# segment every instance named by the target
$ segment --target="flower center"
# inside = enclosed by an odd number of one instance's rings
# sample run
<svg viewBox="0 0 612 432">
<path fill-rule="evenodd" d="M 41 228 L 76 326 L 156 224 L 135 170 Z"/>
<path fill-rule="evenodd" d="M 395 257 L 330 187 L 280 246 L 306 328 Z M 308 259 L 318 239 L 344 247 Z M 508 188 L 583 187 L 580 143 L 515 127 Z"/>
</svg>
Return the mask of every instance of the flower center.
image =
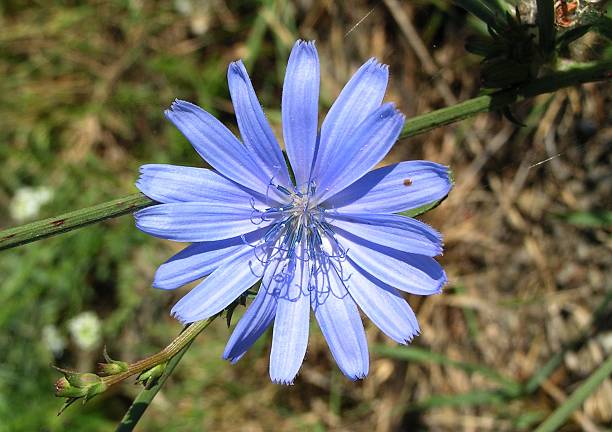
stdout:
<svg viewBox="0 0 612 432">
<path fill-rule="evenodd" d="M 326 220 L 326 209 L 318 205 L 314 198 L 316 187 L 313 182 L 305 187 L 291 191 L 282 186 L 273 186 L 287 196 L 288 204 L 278 207 L 271 207 L 264 210 L 260 215 L 264 220 L 274 220 L 264 236 L 264 242 L 268 247 L 284 254 L 290 259 L 296 258 L 305 261 L 312 261 L 312 272 L 317 267 L 325 264 L 329 258 L 342 258 L 346 255 L 344 250 L 337 241 L 332 227 Z"/>
</svg>

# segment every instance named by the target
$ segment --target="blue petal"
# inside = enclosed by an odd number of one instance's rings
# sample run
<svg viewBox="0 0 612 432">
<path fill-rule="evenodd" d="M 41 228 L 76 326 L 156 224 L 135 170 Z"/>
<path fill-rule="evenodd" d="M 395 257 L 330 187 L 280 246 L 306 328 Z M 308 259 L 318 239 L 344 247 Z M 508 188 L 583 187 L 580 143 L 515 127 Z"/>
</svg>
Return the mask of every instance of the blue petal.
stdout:
<svg viewBox="0 0 612 432">
<path fill-rule="evenodd" d="M 140 177 L 136 185 L 141 192 L 151 198 L 161 203 L 184 202 L 197 202 L 213 204 L 221 203 L 243 205 L 252 200 L 254 204 L 263 206 L 266 201 L 264 197 L 229 180 L 209 169 L 160 164 L 148 164 L 140 167 Z"/>
<path fill-rule="evenodd" d="M 166 116 L 185 136 L 191 143 L 199 154 L 216 170 L 224 176 L 248 188 L 265 195 L 269 192 L 270 179 L 257 165 L 247 150 L 225 126 L 210 114 L 195 105 L 185 101 L 175 100 L 170 109 L 165 112 Z"/>
<path fill-rule="evenodd" d="M 295 43 L 289 58 L 283 87 L 282 102 L 282 123 L 284 140 L 288 157 L 294 172 L 298 187 L 305 185 L 309 180 L 316 145 L 318 122 L 319 74 L 319 61 L 314 42 L 305 42 L 300 40 Z"/>
<path fill-rule="evenodd" d="M 365 333 L 357 307 L 333 268 L 331 266 L 328 272 L 318 272 L 316 279 L 316 290 L 311 291 L 311 301 L 315 316 L 332 354 L 341 371 L 348 377 L 353 380 L 364 378 L 368 374 L 369 364 L 369 357 Z"/>
<path fill-rule="evenodd" d="M 255 298 L 245 313 L 236 326 L 226 346 L 223 356 L 224 359 L 229 360 L 233 363 L 237 362 L 267 329 L 273 321 L 276 311 L 276 297 L 270 294 L 264 289 L 260 288 Z"/>
<path fill-rule="evenodd" d="M 441 235 L 435 230 L 426 224 L 415 219 L 393 214 L 346 214 L 337 212 L 331 214 L 331 218 L 326 218 L 332 225 L 362 238 L 371 240 L 382 245 L 405 252 L 430 256 L 435 256 L 442 253 L 442 242 Z"/>
<path fill-rule="evenodd" d="M 183 323 L 190 323 L 208 318 L 220 312 L 236 299 L 243 293 L 261 279 L 263 272 L 263 263 L 255 256 L 254 249 L 251 248 L 229 260 L 219 267 L 215 271 L 180 300 L 172 309 L 171 314 Z"/>
<path fill-rule="evenodd" d="M 384 158 L 397 139 L 402 129 L 405 119 L 403 115 L 395 109 L 393 104 L 384 104 L 372 113 L 360 124 L 346 144 L 315 180 L 317 188 L 317 197 L 321 202 L 350 185 L 360 178 Z"/>
<path fill-rule="evenodd" d="M 244 236 L 234 237 L 229 239 L 196 243 L 190 245 L 161 265 L 156 272 L 153 284 L 154 288 L 167 289 L 174 289 L 205 276 L 211 273 L 225 261 L 237 254 L 253 248 L 250 244 L 260 239 L 264 234 L 266 230 L 257 230 Z"/>
<path fill-rule="evenodd" d="M 389 286 L 377 280 L 358 267 L 353 266 L 348 262 L 344 262 L 343 267 L 348 267 L 345 272 L 350 273 L 350 277 L 346 283 L 347 289 L 351 296 L 371 321 L 389 337 L 399 343 L 405 344 L 411 341 L 420 331 L 416 317 L 409 305 L 395 288 Z"/>
<path fill-rule="evenodd" d="M 365 213 L 394 213 L 416 208 L 434 202 L 443 198 L 447 195 L 452 187 L 452 183 L 448 167 L 430 161 L 408 161 L 380 168 L 369 173 L 344 190 L 330 198 L 324 203 L 326 207 L 340 209 L 344 212 Z"/>
<path fill-rule="evenodd" d="M 272 346 L 270 358 L 270 377 L 274 383 L 291 384 L 296 376 L 305 356 L 308 341 L 310 305 L 309 278 L 309 263 L 304 261 L 294 258 L 289 262 L 284 260 L 280 261 L 274 266 L 267 268 L 262 285 L 262 289 L 274 294 L 278 299 L 276 315 L 274 323 Z"/>
<path fill-rule="evenodd" d="M 428 295 L 440 293 L 443 286 L 447 280 L 444 270 L 435 259 L 426 256 L 402 252 L 371 242 L 341 230 L 336 231 L 337 238 L 344 248 L 348 249 L 347 256 L 351 262 L 381 281 L 395 288 L 412 294 L 423 295 Z"/>
<path fill-rule="evenodd" d="M 321 127 L 320 141 L 313 170 L 313 178 L 317 178 L 321 172 L 328 168 L 329 164 L 336 159 L 337 155 L 344 151 L 344 146 L 349 145 L 351 137 L 361 122 L 372 112 L 379 107 L 384 97 L 389 75 L 388 66 L 378 63 L 373 57 L 358 69 L 346 85 L 330 109 Z"/>
<path fill-rule="evenodd" d="M 272 130 L 264 114 L 242 61 L 238 61 L 229 64 L 228 75 L 228 83 L 240 132 L 244 143 L 255 160 L 268 179 L 274 179 L 274 183 L 289 187 L 290 181 L 286 163 Z"/>
<path fill-rule="evenodd" d="M 241 207 L 217 204 L 216 206 L 194 202 L 164 204 L 148 207 L 135 213 L 136 225 L 139 229 L 151 235 L 170 240 L 188 242 L 199 242 L 225 239 L 238 236 L 270 224 L 271 220 L 261 220 L 247 204 Z"/>
</svg>

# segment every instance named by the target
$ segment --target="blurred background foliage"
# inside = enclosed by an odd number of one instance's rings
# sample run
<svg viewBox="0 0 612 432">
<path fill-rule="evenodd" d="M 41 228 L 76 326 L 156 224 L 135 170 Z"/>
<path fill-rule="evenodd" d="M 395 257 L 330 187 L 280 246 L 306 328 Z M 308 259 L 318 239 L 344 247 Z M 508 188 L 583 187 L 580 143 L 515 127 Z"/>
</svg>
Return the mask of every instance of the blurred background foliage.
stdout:
<svg viewBox="0 0 612 432">
<path fill-rule="evenodd" d="M 313 330 L 305 363 L 294 387 L 272 386 L 267 375 L 270 338 L 262 338 L 238 365 L 232 366 L 219 359 L 230 331 L 221 319 L 199 337 L 141 422 L 140 430 L 376 430 L 530 430 L 560 404 L 612 351 L 610 316 L 611 216 L 612 103 L 609 82 L 567 89 L 520 104 L 512 113 L 526 125 L 522 127 L 490 113 L 398 143 L 386 162 L 423 158 L 452 165 L 457 183 L 448 200 L 423 218 L 445 233 L 446 249 L 443 259 L 451 283 L 442 296 L 410 299 L 424 331 L 410 348 L 396 347 L 367 322 L 372 354 L 371 375 L 363 382 L 349 383 L 336 368 L 318 330 Z M 371 55 L 391 65 L 389 96 L 409 118 L 479 94 L 479 57 L 464 51 L 468 37 L 489 38 L 485 24 L 447 2 L 436 0 L 339 2 L 320 0 L 279 1 L 176 0 L 169 2 L 142 0 L 32 2 L 9 0 L 0 3 L 0 226 L 7 227 L 133 193 L 139 165 L 146 163 L 203 164 L 184 138 L 164 120 L 163 111 L 175 97 L 196 102 L 236 131 L 226 80 L 227 63 L 244 58 L 263 106 L 280 137 L 280 90 L 289 49 L 296 38 L 316 39 L 322 64 L 321 112 L 325 112 L 353 71 Z M 1 253 L 0 264 L 0 431 L 105 431 L 113 428 L 139 389 L 126 383 L 82 406 L 78 404 L 56 417 L 62 402 L 52 396 L 52 384 L 59 376 L 49 365 L 94 371 L 105 344 L 112 357 L 131 362 L 159 350 L 180 331 L 180 325 L 168 316 L 169 307 L 186 291 L 160 292 L 149 288 L 156 267 L 181 246 L 148 237 L 134 228 L 132 218 L 127 216 Z M 562 429 L 598 431 L 612 422 L 612 384 L 608 378 Z M 608 38 L 591 33 L 563 47 L 565 60 L 586 61 L 612 55 Z M 556 18 L 559 32 L 581 25 L 581 14 L 565 12 Z M 518 4 L 524 20 L 533 19 L 532 1 Z M 512 12 L 516 6 L 499 0 L 500 7 Z M 605 10 L 606 2 L 583 2 Z"/>
</svg>

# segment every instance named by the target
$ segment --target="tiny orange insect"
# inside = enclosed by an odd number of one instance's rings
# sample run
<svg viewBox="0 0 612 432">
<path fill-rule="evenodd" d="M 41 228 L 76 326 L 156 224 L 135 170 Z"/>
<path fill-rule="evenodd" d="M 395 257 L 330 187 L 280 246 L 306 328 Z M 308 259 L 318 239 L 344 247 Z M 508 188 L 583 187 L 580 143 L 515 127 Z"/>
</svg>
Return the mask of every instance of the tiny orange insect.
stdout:
<svg viewBox="0 0 612 432">
<path fill-rule="evenodd" d="M 555 9 L 555 24 L 561 27 L 567 28 L 573 26 L 577 18 L 577 12 L 579 5 L 579 0 L 557 0 L 554 7 Z"/>
</svg>

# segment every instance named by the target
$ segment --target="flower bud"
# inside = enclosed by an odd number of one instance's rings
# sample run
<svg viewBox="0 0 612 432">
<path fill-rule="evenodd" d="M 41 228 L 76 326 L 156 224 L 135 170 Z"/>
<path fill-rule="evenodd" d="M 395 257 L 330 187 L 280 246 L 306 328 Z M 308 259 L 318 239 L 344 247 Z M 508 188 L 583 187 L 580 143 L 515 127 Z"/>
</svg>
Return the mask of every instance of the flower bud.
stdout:
<svg viewBox="0 0 612 432">
<path fill-rule="evenodd" d="M 100 393 L 101 393 L 107 389 L 107 384 L 98 375 L 91 373 L 82 373 L 56 368 L 64 374 L 64 376 L 55 382 L 55 393 L 56 397 L 63 397 L 71 399 L 85 398 L 85 401 Z"/>
<path fill-rule="evenodd" d="M 127 371 L 129 367 L 128 363 L 122 361 L 114 360 L 109 356 L 105 348 L 103 353 L 106 363 L 98 363 L 98 369 L 99 373 L 106 376 L 119 374 Z"/>
<path fill-rule="evenodd" d="M 73 386 L 80 388 L 87 388 L 102 381 L 98 375 L 91 373 L 83 373 L 71 372 L 69 373 L 65 373 L 65 377 L 69 383 Z"/>
<path fill-rule="evenodd" d="M 141 383 L 147 388 L 155 384 L 157 381 L 163 374 L 166 368 L 167 364 L 168 363 L 164 362 L 153 367 L 141 373 L 137 378 L 137 382 Z"/>
<path fill-rule="evenodd" d="M 70 383 L 66 377 L 62 377 L 56 381 L 55 386 L 55 397 L 77 398 L 84 397 L 87 393 L 87 389 L 76 387 L 70 384 Z"/>
<path fill-rule="evenodd" d="M 118 361 L 114 361 L 110 363 L 98 363 L 98 369 L 99 373 L 106 376 L 119 374 L 128 371 L 128 365 L 126 362 Z"/>
</svg>

